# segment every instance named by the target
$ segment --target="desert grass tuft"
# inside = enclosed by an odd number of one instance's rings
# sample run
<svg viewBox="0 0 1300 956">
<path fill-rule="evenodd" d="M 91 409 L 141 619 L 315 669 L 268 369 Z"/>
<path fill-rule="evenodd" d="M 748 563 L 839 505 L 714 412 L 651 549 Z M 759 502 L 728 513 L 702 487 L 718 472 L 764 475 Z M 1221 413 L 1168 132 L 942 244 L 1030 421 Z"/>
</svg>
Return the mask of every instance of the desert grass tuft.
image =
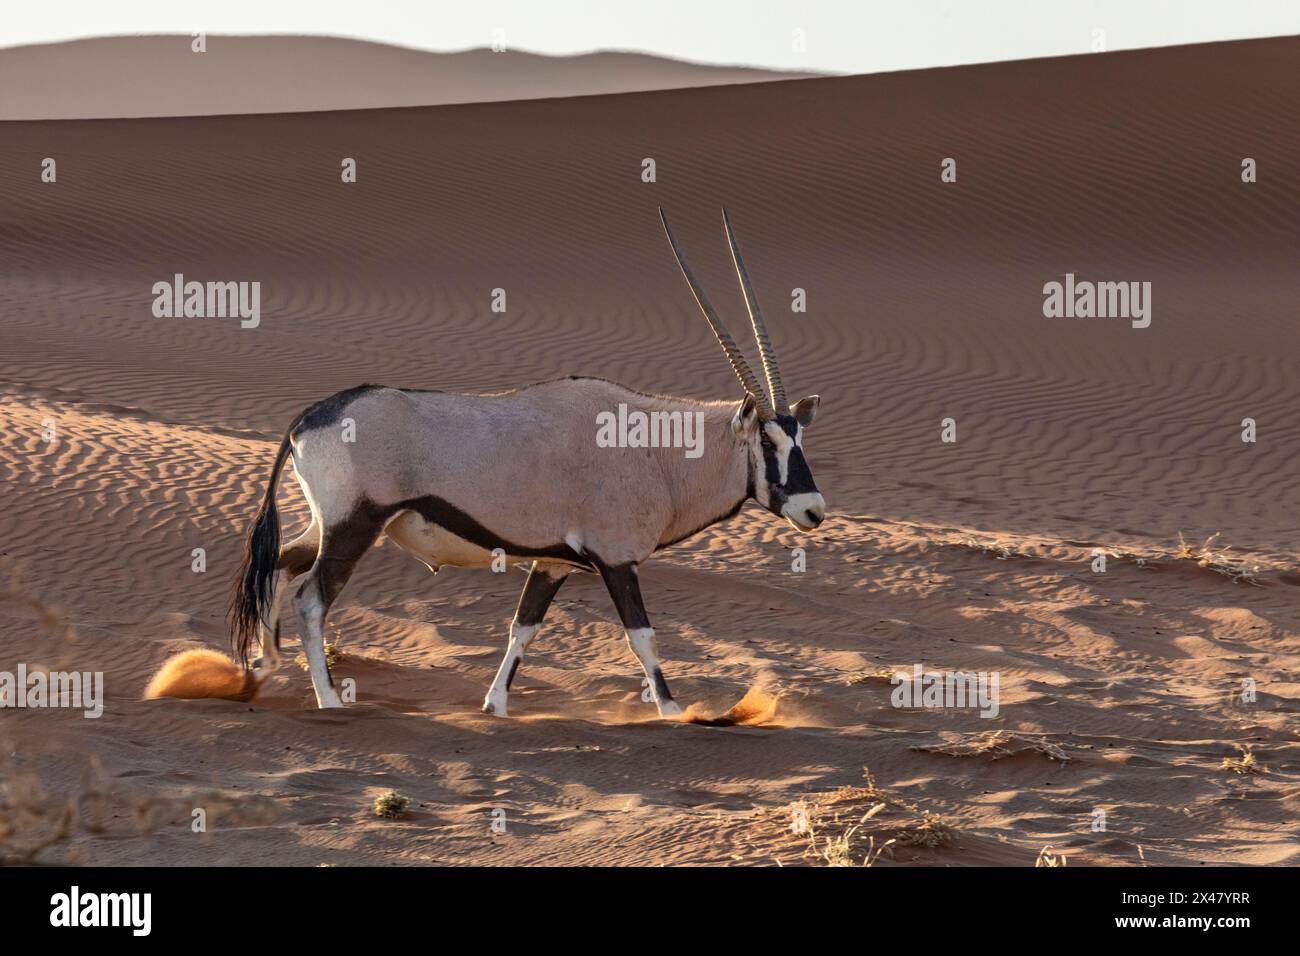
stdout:
<svg viewBox="0 0 1300 956">
<path fill-rule="evenodd" d="M 864 785 L 843 787 L 812 802 L 800 801 L 796 806 L 806 815 L 808 844 L 803 857 L 827 866 L 873 866 L 884 854 L 892 857 L 895 846 L 933 849 L 952 843 L 958 827 L 937 813 L 926 811 L 887 792 L 878 786 L 868 767 L 863 769 Z M 886 822 L 877 818 L 891 813 L 904 815 L 902 820 Z M 866 833 L 867 824 L 873 821 L 877 832 Z M 889 837 L 878 843 L 877 836 Z"/>
<path fill-rule="evenodd" d="M 863 670 L 850 674 L 846 680 L 846 684 L 850 686 L 865 684 L 871 681 L 879 681 L 892 684 L 896 672 L 893 668 L 885 667 L 879 667 L 872 671 Z"/>
<path fill-rule="evenodd" d="M 980 553 L 992 556 L 999 560 L 1008 560 L 1012 558 L 1022 558 L 1031 559 L 1038 556 L 1005 543 L 999 539 L 982 541 L 970 536 L 958 543 L 960 547 Z"/>
<path fill-rule="evenodd" d="M 897 838 L 901 845 L 920 847 L 932 849 L 942 846 L 952 841 L 957 828 L 938 814 L 926 811 L 920 811 L 920 823 L 903 828 Z"/>
<path fill-rule="evenodd" d="M 1063 763 L 1069 761 L 1070 757 L 1060 746 L 1050 742 L 1045 737 L 1035 738 L 1022 738 L 1004 730 L 975 734 L 959 735 L 951 742 L 928 745 L 917 745 L 909 748 L 914 751 L 964 757 L 969 756 L 989 756 L 995 759 L 1031 752 L 1043 754 L 1049 758 Z"/>
<path fill-rule="evenodd" d="M 1210 536 L 1199 546 L 1188 543 L 1180 531 L 1179 536 L 1179 550 L 1176 557 L 1181 560 L 1192 561 L 1199 566 L 1229 578 L 1235 583 L 1245 583 L 1255 586 L 1260 586 L 1258 565 L 1250 566 L 1232 559 L 1226 547 L 1215 550 L 1214 543 L 1221 533 L 1217 532 Z"/>
</svg>

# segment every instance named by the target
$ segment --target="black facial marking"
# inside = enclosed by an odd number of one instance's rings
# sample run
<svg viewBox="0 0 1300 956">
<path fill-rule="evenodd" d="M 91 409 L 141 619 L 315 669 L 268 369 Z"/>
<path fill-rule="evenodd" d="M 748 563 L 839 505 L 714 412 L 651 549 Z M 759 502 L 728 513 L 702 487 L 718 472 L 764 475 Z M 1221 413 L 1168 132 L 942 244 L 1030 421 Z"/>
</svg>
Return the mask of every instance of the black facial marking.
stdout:
<svg viewBox="0 0 1300 956">
<path fill-rule="evenodd" d="M 760 426 L 760 446 L 763 455 L 765 475 L 769 491 L 769 511 L 779 514 L 783 505 L 793 495 L 817 492 L 817 488 L 801 448 L 797 444 L 792 447 L 787 458 L 787 474 L 785 484 L 780 483 L 780 469 L 776 447 L 766 435 L 764 429 Z M 799 424 L 793 416 L 780 415 L 774 421 L 794 442 L 798 434 Z"/>
</svg>

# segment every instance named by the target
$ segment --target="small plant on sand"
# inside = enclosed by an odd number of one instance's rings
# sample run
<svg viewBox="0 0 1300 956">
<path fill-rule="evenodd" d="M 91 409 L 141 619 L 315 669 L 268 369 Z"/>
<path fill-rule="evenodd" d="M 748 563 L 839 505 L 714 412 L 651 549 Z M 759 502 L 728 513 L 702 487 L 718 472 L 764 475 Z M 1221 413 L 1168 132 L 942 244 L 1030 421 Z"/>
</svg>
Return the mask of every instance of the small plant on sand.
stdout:
<svg viewBox="0 0 1300 956">
<path fill-rule="evenodd" d="M 1054 868 L 1067 866 L 1067 859 L 1063 853 L 1058 854 L 1054 852 L 1052 846 L 1045 846 L 1040 852 L 1035 863 L 1035 867 L 1045 867 Z"/>
<path fill-rule="evenodd" d="M 858 787 L 847 786 L 822 797 L 808 812 L 807 832 L 809 841 L 804 856 L 829 866 L 873 866 L 884 853 L 892 854 L 894 845 L 933 849 L 952 842 L 957 827 L 936 813 L 925 811 L 878 788 L 870 769 L 864 768 L 865 785 Z M 862 833 L 867 822 L 888 811 L 902 812 L 913 819 L 894 825 L 894 835 L 878 845 L 874 835 Z M 867 805 L 866 811 L 845 820 L 846 812 Z"/>
<path fill-rule="evenodd" d="M 919 824 L 907 827 L 900 831 L 897 840 L 902 845 L 934 849 L 952 841 L 956 828 L 946 821 L 938 814 L 921 810 Z"/>
<path fill-rule="evenodd" d="M 1094 548 L 1094 558 L 1099 550 L 1107 559 L 1117 562 L 1130 561 L 1140 569 L 1152 570 L 1159 566 L 1158 562 L 1154 560 L 1151 556 L 1120 548 Z"/>
<path fill-rule="evenodd" d="M 75 800 L 59 800 L 48 794 L 35 780 L 18 777 L 0 782 L 0 865 L 30 865 L 46 849 L 69 839 L 77 815 Z"/>
<path fill-rule="evenodd" d="M 1007 560 L 1014 557 L 1019 558 L 1033 558 L 1037 556 L 1029 552 L 1004 543 L 1000 540 L 986 541 L 980 541 L 971 536 L 961 542 L 962 547 L 985 554 L 993 556 L 999 560 Z"/>
<path fill-rule="evenodd" d="M 1022 738 L 1003 730 L 974 734 L 957 735 L 948 742 L 929 745 L 917 745 L 910 748 L 915 751 L 942 754 L 950 756 L 989 756 L 996 759 L 1028 752 L 1040 753 L 1049 758 L 1063 763 L 1071 759 L 1063 749 L 1045 738 Z"/>
<path fill-rule="evenodd" d="M 1258 579 L 1259 565 L 1249 566 L 1230 557 L 1228 548 L 1224 547 L 1217 551 L 1212 547 L 1220 532 L 1211 535 L 1199 546 L 1188 543 L 1180 531 L 1178 559 L 1193 561 L 1199 566 L 1210 570 L 1229 578 L 1235 583 L 1245 583 L 1255 586 L 1261 586 Z"/>
<path fill-rule="evenodd" d="M 405 814 L 411 799 L 392 790 L 388 790 L 378 795 L 374 800 L 373 809 L 375 816 L 387 819 L 397 819 Z"/>
<path fill-rule="evenodd" d="M 345 654 L 334 642 L 325 642 L 324 647 L 325 656 L 327 666 L 332 669 L 345 659 Z M 309 664 L 304 653 L 300 651 L 294 661 L 303 671 L 309 671 Z"/>
<path fill-rule="evenodd" d="M 1263 766 L 1259 764 L 1255 755 L 1250 749 L 1238 746 L 1241 755 L 1234 757 L 1224 757 L 1219 769 L 1233 772 L 1239 775 L 1246 775 L 1266 772 Z"/>
<path fill-rule="evenodd" d="M 855 838 L 864 823 L 886 808 L 885 803 L 878 803 L 867 811 L 859 820 L 838 836 L 826 836 L 819 845 L 817 832 L 810 826 L 809 830 L 810 845 L 806 855 L 820 858 L 826 865 L 831 867 L 872 866 L 887 849 L 895 843 L 895 839 L 888 840 L 877 847 L 873 835 L 868 835 L 866 848 L 860 862 L 855 864 L 853 856 Z"/>
</svg>

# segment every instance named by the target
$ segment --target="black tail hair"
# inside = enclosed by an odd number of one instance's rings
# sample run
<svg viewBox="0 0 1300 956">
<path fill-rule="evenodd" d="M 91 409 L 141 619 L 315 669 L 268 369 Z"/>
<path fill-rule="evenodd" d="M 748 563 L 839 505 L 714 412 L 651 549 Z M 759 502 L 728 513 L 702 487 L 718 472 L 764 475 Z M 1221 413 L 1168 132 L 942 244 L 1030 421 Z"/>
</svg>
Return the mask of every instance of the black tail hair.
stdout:
<svg viewBox="0 0 1300 956">
<path fill-rule="evenodd" d="M 272 602 L 274 582 L 279 560 L 281 536 L 278 513 L 275 502 L 278 480 L 291 449 L 290 440 L 291 429 L 284 437 L 279 447 L 269 479 L 266 494 L 248 533 L 242 565 L 232 591 L 230 606 L 231 644 L 237 660 L 247 669 L 249 647 L 257 636 L 259 622 L 264 621 Z"/>
</svg>

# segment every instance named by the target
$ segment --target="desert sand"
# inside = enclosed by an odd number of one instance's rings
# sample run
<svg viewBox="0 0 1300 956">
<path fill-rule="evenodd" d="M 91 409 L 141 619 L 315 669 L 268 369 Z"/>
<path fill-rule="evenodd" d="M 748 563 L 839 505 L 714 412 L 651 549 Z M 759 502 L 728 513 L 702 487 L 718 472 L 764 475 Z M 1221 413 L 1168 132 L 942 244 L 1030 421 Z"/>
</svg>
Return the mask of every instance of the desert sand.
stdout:
<svg viewBox="0 0 1300 956">
<path fill-rule="evenodd" d="M 21 857 L 74 800 L 78 819 L 36 859 L 114 864 L 793 864 L 818 862 L 797 810 L 822 841 L 883 802 L 854 840 L 896 840 L 877 865 L 1032 865 L 1046 846 L 1075 865 L 1294 864 L 1300 854 L 1298 531 L 1300 498 L 1295 251 L 1300 210 L 1299 39 L 1279 39 L 913 72 L 564 99 L 329 113 L 0 123 L 0 487 L 5 599 L 0 605 L 0 664 L 104 671 L 108 701 L 97 721 L 63 709 L 0 712 L 6 857 Z M 600 375 L 642 390 L 739 399 L 738 388 L 682 282 L 656 219 L 661 203 L 715 301 L 737 329 L 744 320 L 719 221 L 727 204 L 795 397 L 818 391 L 824 403 L 805 445 L 831 515 L 818 533 L 803 536 L 756 506 L 657 557 L 641 575 L 666 672 L 680 702 L 718 714 L 755 687 L 779 701 L 763 725 L 724 728 L 657 721 L 600 581 L 582 574 L 566 583 L 517 677 L 508 720 L 480 714 L 524 575 L 426 569 L 387 543 L 364 560 L 331 616 L 339 676 L 356 679 L 360 703 L 318 713 L 306 673 L 289 662 L 251 703 L 140 699 L 151 674 L 177 651 L 225 647 L 225 599 L 281 433 L 305 405 L 359 382 L 482 392 L 568 374 Z M 883 671 L 926 668 L 1000 673 L 1001 713 L 893 708 Z M 1043 284 L 1065 275 L 1153 282 L 1153 322 L 1043 316 Z M 190 278 L 262 282 L 262 321 L 154 318 L 151 285 L 180 272 Z M 1256 585 L 1177 557 L 1180 532 L 1196 544 L 1215 533 Z M 288 536 L 305 523 L 302 496 L 288 479 L 279 493 Z M 404 819 L 377 819 L 370 803 L 389 788 L 412 799 Z M 41 183 L 41 158 L 57 157 L 58 183 Z M 341 157 L 358 159 L 358 182 L 340 182 Z M 192 808 L 209 810 L 207 833 L 191 832 Z M 1257 773 L 1222 766 L 1252 750 Z M 1094 548 L 1112 551 L 1105 574 L 1092 572 Z M 957 159 L 957 182 L 940 182 L 943 158 Z M 793 288 L 807 290 L 807 313 L 789 310 Z M 507 289 L 508 312 L 491 312 L 493 289 Z M 1244 157 L 1257 160 L 1258 182 L 1241 182 Z M 957 442 L 941 442 L 941 419 L 956 420 Z M 1258 441 L 1240 441 L 1245 417 L 1257 421 Z M 644 157 L 656 159 L 657 182 L 641 181 Z"/>
<path fill-rule="evenodd" d="M 437 53 L 337 37 L 208 35 L 201 53 L 195 51 L 193 36 L 162 35 L 105 37 L 0 49 L 0 119 L 71 119 L 268 113 L 454 104 L 631 92 L 788 79 L 802 74 L 757 69 L 700 64 L 629 52 L 605 52 L 566 56 L 547 56 L 506 48 Z"/>
</svg>

